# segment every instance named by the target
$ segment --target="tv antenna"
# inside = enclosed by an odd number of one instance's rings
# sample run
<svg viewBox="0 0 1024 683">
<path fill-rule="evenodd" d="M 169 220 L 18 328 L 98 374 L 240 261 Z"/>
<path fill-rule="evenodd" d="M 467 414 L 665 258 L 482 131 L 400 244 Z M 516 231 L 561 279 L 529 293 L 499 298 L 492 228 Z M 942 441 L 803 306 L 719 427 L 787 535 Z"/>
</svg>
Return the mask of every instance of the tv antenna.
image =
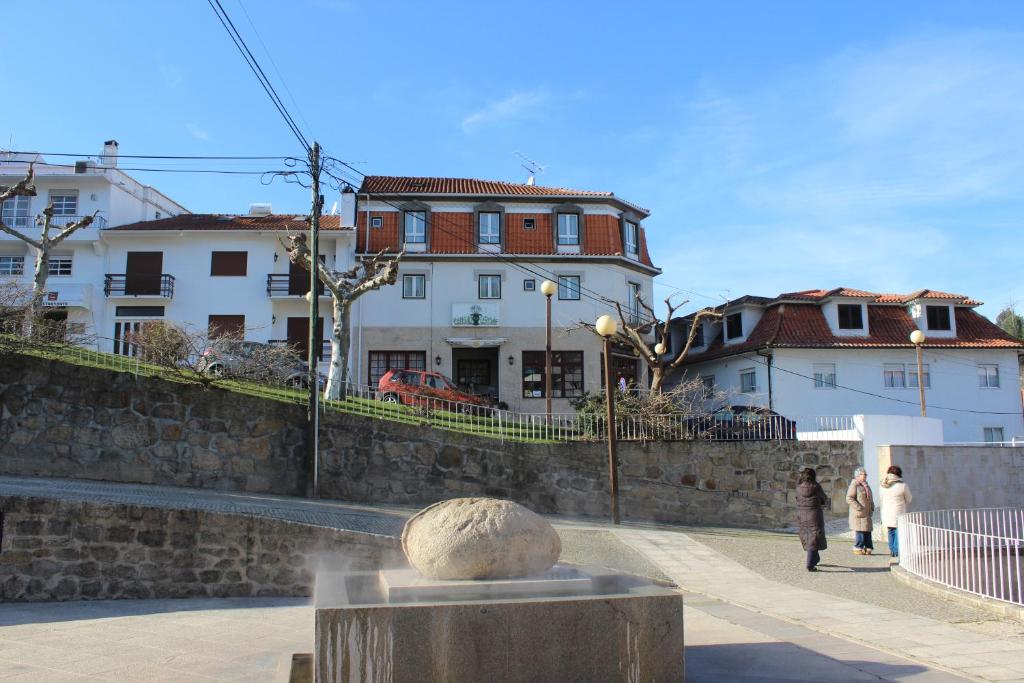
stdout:
<svg viewBox="0 0 1024 683">
<path fill-rule="evenodd" d="M 531 159 L 519 151 L 515 151 L 514 155 L 522 160 L 521 166 L 530 173 L 526 183 L 527 185 L 531 186 L 535 185 L 535 179 L 537 175 L 541 174 L 546 170 L 546 166 L 541 165 Z"/>
</svg>

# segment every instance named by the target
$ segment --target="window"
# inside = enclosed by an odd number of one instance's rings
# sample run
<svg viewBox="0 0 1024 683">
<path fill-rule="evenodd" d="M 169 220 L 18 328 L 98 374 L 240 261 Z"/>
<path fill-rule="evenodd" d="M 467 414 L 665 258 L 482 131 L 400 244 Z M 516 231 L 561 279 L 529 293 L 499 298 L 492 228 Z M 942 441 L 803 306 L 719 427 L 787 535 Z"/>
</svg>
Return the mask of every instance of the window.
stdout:
<svg viewBox="0 0 1024 683">
<path fill-rule="evenodd" d="M 73 190 L 52 190 L 49 195 L 50 202 L 53 207 L 53 216 L 73 216 L 78 214 L 78 192 Z"/>
<path fill-rule="evenodd" d="M 726 339 L 735 339 L 743 336 L 742 325 L 742 317 L 740 313 L 734 313 L 726 317 Z"/>
<path fill-rule="evenodd" d="M 480 275 L 478 281 L 478 294 L 480 299 L 501 299 L 501 275 Z"/>
<path fill-rule="evenodd" d="M 0 255 L 0 276 L 12 276 L 23 275 L 24 271 L 24 256 L 8 256 Z"/>
<path fill-rule="evenodd" d="M 864 329 L 862 307 L 860 304 L 838 304 L 838 323 L 839 329 L 848 330 L 859 330 Z"/>
<path fill-rule="evenodd" d="M 536 291 L 536 283 L 534 279 L 523 279 L 523 291 Z"/>
<path fill-rule="evenodd" d="M 700 347 L 704 346 L 704 327 L 703 323 L 698 323 L 696 328 L 696 332 L 692 346 L 693 347 Z"/>
<path fill-rule="evenodd" d="M 1002 427 L 983 427 L 984 437 L 984 441 L 987 443 L 1000 443 L 1004 441 L 1004 432 Z"/>
<path fill-rule="evenodd" d="M 624 243 L 626 256 L 638 257 L 638 224 L 626 220 L 624 228 Z"/>
<path fill-rule="evenodd" d="M 425 298 L 425 275 L 421 274 L 405 274 L 402 280 L 402 298 L 407 299 L 421 299 Z"/>
<path fill-rule="evenodd" d="M 72 272 L 72 265 L 73 257 L 69 253 L 68 255 L 55 255 L 50 257 L 48 264 L 48 276 L 71 276 Z"/>
<path fill-rule="evenodd" d="M 701 376 L 700 379 L 706 392 L 715 390 L 715 375 L 709 375 L 705 376 Z"/>
<path fill-rule="evenodd" d="M 885 388 L 905 388 L 906 384 L 905 372 L 903 364 L 885 364 L 883 368 L 883 384 Z"/>
<path fill-rule="evenodd" d="M 552 398 L 571 398 L 583 395 L 583 351 L 552 351 Z M 543 398 L 545 387 L 545 351 L 523 351 L 522 356 L 523 380 L 523 397 L 528 398 Z"/>
<path fill-rule="evenodd" d="M 383 224 L 383 217 L 379 216 L 374 216 L 370 218 L 370 228 L 382 228 Z"/>
<path fill-rule="evenodd" d="M 907 364 L 907 386 L 913 388 L 919 388 L 918 379 L 917 368 L 916 364 Z M 928 364 L 922 364 L 922 369 L 923 385 L 926 389 L 930 388 L 930 370 Z"/>
<path fill-rule="evenodd" d="M 926 306 L 927 325 L 929 330 L 950 331 L 951 327 L 950 311 L 948 306 Z"/>
<path fill-rule="evenodd" d="M 118 317 L 163 317 L 166 309 L 162 306 L 117 306 L 115 309 L 115 315 Z"/>
<path fill-rule="evenodd" d="M 580 276 L 558 276 L 558 298 L 561 300 L 580 300 Z"/>
<path fill-rule="evenodd" d="M 756 382 L 756 373 L 754 369 L 748 369 L 740 371 L 740 377 L 741 393 L 753 393 L 757 391 Z"/>
<path fill-rule="evenodd" d="M 426 211 L 405 211 L 404 242 L 409 243 L 426 243 Z"/>
<path fill-rule="evenodd" d="M 641 287 L 639 283 L 628 282 L 629 296 L 628 308 L 630 315 L 630 324 L 635 325 L 639 324 L 641 320 L 641 308 L 640 303 Z"/>
<path fill-rule="evenodd" d="M 501 240 L 500 227 L 500 222 L 501 214 L 497 212 L 482 212 L 478 214 L 478 244 L 500 244 Z"/>
<path fill-rule="evenodd" d="M 247 273 L 247 251 L 213 251 L 211 254 L 211 276 L 245 276 Z"/>
<path fill-rule="evenodd" d="M 813 364 L 814 389 L 836 389 L 836 371 L 835 364 Z"/>
<path fill-rule="evenodd" d="M 160 211 L 156 211 L 154 217 L 155 220 L 158 220 L 162 218 L 162 214 Z"/>
<path fill-rule="evenodd" d="M 422 351 L 369 351 L 369 381 L 371 386 L 376 387 L 380 379 L 388 370 L 397 369 L 426 370 L 426 353 Z M 416 377 L 418 382 L 418 375 L 410 375 Z"/>
<path fill-rule="evenodd" d="M 558 230 L 557 235 L 557 243 L 560 245 L 580 245 L 579 224 L 579 215 L 570 213 L 561 213 L 557 215 Z"/>
<path fill-rule="evenodd" d="M 5 225 L 14 228 L 19 228 L 23 229 L 27 227 L 30 221 L 30 197 L 24 196 L 18 196 L 4 202 L 0 208 L 0 216 Z"/>
<path fill-rule="evenodd" d="M 999 379 L 999 370 L 998 365 L 986 365 L 978 365 L 978 375 L 979 387 L 986 388 L 999 388 L 1000 384 Z"/>
<path fill-rule="evenodd" d="M 219 315 L 209 315 L 208 320 L 208 334 L 211 339 L 222 337 L 228 337 L 240 340 L 244 338 L 245 326 L 245 315 Z"/>
<path fill-rule="evenodd" d="M 523 230 L 535 230 L 535 218 L 523 218 Z"/>
</svg>

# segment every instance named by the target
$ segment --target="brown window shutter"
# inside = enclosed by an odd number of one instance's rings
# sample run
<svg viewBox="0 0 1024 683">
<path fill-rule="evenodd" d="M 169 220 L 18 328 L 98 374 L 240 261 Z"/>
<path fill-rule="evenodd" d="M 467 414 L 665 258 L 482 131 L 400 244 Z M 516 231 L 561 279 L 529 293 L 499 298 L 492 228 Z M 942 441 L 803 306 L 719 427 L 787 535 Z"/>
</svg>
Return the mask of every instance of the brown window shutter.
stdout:
<svg viewBox="0 0 1024 683">
<path fill-rule="evenodd" d="M 245 315 L 209 315 L 208 332 L 210 338 L 216 338 L 224 336 L 240 339 L 244 339 L 245 327 Z"/>
<path fill-rule="evenodd" d="M 211 254 L 211 276 L 245 276 L 247 273 L 247 251 L 213 251 Z"/>
</svg>

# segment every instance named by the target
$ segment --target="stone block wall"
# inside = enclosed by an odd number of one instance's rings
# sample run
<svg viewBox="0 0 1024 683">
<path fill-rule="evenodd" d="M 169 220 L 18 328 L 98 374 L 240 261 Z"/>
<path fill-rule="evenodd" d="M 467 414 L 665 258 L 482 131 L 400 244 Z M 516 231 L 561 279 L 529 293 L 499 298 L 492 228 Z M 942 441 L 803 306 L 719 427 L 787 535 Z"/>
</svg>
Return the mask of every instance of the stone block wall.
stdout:
<svg viewBox="0 0 1024 683">
<path fill-rule="evenodd" d="M 999 507 L 1011 507 L 1024 508 L 1024 447 L 1009 447 L 962 445 L 945 445 L 941 446 L 882 446 L 878 448 L 879 472 L 884 474 L 891 464 L 901 466 L 903 477 L 912 494 L 911 511 Z"/>
<path fill-rule="evenodd" d="M 459 496 L 491 496 L 515 500 L 540 513 L 605 516 L 609 514 L 607 450 L 605 443 L 533 444 L 505 442 L 331 413 L 322 421 L 321 452 L 321 496 L 346 500 L 421 505 Z M 620 513 L 627 519 L 689 524 L 731 525 L 776 528 L 792 525 L 795 507 L 793 498 L 798 470 L 804 466 L 816 467 L 822 484 L 832 500 L 830 516 L 846 515 L 845 493 L 854 469 L 862 463 L 860 442 L 755 441 L 751 442 L 620 442 Z"/>
<path fill-rule="evenodd" d="M 305 495 L 304 432 L 305 411 L 302 407 L 231 393 L 105 370 L 16 355 L 0 356 L 0 475 L 64 477 L 293 495 Z"/>
<path fill-rule="evenodd" d="M 364 570 L 405 565 L 398 539 L 269 519 L 194 510 L 173 510 L 132 505 L 67 502 L 55 499 L 0 497 L 0 602 L 96 599 L 272 596 L 311 596 L 317 568 Z"/>
</svg>

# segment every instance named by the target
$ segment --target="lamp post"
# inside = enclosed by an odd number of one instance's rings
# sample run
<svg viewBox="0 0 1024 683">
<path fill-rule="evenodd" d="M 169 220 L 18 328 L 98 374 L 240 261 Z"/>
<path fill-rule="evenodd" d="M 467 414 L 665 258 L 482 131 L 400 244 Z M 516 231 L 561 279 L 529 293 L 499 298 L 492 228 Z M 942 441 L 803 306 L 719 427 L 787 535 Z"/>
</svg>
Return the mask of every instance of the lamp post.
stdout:
<svg viewBox="0 0 1024 683">
<path fill-rule="evenodd" d="M 541 290 L 546 298 L 546 334 L 545 367 L 545 390 L 547 422 L 550 424 L 552 411 L 552 353 L 551 346 L 552 332 L 551 313 L 552 297 L 557 290 L 557 285 L 553 282 L 549 280 L 545 280 L 541 285 Z"/>
<path fill-rule="evenodd" d="M 921 330 L 917 329 L 910 334 L 910 341 L 916 346 L 917 372 L 919 391 L 921 416 L 926 417 L 925 387 L 923 382 L 922 345 L 927 337 Z"/>
<path fill-rule="evenodd" d="M 617 325 L 614 319 L 608 315 L 601 315 L 595 323 L 595 330 L 603 339 L 605 379 L 605 388 L 607 408 L 607 430 L 609 475 L 611 498 L 611 512 L 613 524 L 619 524 L 617 467 L 616 458 L 616 437 L 614 399 L 614 391 L 612 375 L 611 350 L 611 337 L 617 332 Z"/>
</svg>

